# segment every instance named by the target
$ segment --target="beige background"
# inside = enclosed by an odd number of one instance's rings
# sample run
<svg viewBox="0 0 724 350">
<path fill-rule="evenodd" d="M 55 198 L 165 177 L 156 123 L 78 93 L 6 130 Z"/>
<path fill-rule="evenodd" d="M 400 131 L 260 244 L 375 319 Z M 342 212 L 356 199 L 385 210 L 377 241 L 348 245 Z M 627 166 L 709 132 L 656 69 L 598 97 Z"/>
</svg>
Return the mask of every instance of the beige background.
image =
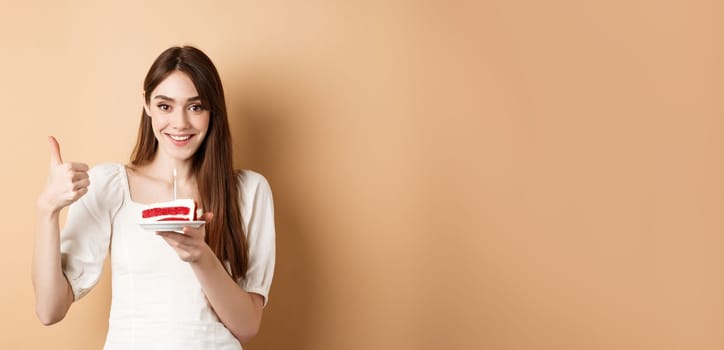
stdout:
<svg viewBox="0 0 724 350">
<path fill-rule="evenodd" d="M 278 270 L 260 333 L 249 349 L 724 349 L 724 123 L 722 118 L 724 5 L 719 1 L 532 1 L 348 1 L 155 1 L 4 2 L 0 26 L 0 101 L 2 108 L 0 207 L 5 215 L 0 266 L 3 283 L 0 292 L 0 349 L 99 349 L 105 337 L 110 290 L 108 274 L 91 294 L 75 305 L 61 324 L 44 328 L 34 317 L 30 265 L 34 234 L 34 202 L 47 176 L 47 134 L 58 136 L 65 159 L 94 163 L 127 161 L 136 136 L 142 79 L 153 59 L 170 44 L 197 44 L 218 64 L 226 89 L 235 140 L 236 165 L 266 174 L 275 194 L 278 234 Z"/>
</svg>

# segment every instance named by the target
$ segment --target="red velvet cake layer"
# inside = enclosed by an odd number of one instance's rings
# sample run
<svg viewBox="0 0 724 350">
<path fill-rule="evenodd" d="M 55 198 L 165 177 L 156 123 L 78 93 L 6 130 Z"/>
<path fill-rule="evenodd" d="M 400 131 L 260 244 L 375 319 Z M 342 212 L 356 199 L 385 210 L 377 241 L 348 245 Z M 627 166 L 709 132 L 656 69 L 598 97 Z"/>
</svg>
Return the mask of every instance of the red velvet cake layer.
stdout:
<svg viewBox="0 0 724 350">
<path fill-rule="evenodd" d="M 147 209 L 142 211 L 142 218 L 149 218 L 157 216 L 166 215 L 188 215 L 190 212 L 190 208 L 186 207 L 165 207 L 161 208 L 153 208 Z M 186 220 L 188 219 L 183 219 Z"/>
</svg>

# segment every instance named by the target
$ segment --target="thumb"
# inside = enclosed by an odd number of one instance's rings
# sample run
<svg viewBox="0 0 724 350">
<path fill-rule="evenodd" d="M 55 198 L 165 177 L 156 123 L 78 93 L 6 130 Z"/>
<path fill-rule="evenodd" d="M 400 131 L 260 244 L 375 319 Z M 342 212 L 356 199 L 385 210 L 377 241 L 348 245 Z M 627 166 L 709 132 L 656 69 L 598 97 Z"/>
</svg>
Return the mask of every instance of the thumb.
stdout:
<svg viewBox="0 0 724 350">
<path fill-rule="evenodd" d="M 211 212 L 206 212 L 201 216 L 201 220 L 203 221 L 210 222 L 212 219 L 213 221 L 214 214 Z"/>
<path fill-rule="evenodd" d="M 50 148 L 50 161 L 51 165 L 58 165 L 62 164 L 62 159 L 60 153 L 60 148 L 59 144 L 56 139 L 52 136 L 48 136 L 48 140 Z"/>
</svg>

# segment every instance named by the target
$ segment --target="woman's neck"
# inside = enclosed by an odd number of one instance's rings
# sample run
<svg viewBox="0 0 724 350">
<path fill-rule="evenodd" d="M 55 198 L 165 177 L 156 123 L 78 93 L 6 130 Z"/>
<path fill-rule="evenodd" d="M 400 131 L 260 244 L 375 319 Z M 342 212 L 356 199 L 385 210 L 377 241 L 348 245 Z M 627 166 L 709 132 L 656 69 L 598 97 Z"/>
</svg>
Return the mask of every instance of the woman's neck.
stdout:
<svg viewBox="0 0 724 350">
<path fill-rule="evenodd" d="M 166 158 L 157 156 L 147 164 L 147 171 L 155 177 L 166 179 L 173 182 L 174 176 L 174 169 L 175 171 L 175 176 L 177 181 L 182 182 L 186 182 L 193 179 L 193 175 L 191 173 L 191 160 L 186 160 L 184 161 Z"/>
</svg>

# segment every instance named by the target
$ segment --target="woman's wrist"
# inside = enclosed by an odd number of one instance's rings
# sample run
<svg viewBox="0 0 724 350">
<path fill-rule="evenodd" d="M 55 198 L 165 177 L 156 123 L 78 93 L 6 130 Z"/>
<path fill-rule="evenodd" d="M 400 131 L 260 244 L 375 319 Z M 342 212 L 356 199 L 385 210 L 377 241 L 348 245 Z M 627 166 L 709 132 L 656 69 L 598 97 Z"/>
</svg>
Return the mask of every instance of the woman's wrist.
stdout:
<svg viewBox="0 0 724 350">
<path fill-rule="evenodd" d="M 189 262 L 194 268 L 199 268 L 203 269 L 213 267 L 217 258 L 212 249 L 207 244 L 203 244 L 199 254 L 198 258 L 193 261 Z"/>
<path fill-rule="evenodd" d="M 62 208 L 56 208 L 50 205 L 48 200 L 43 196 L 41 195 L 38 199 L 36 203 L 36 210 L 39 217 L 52 219 L 53 218 L 57 218 Z"/>
</svg>

